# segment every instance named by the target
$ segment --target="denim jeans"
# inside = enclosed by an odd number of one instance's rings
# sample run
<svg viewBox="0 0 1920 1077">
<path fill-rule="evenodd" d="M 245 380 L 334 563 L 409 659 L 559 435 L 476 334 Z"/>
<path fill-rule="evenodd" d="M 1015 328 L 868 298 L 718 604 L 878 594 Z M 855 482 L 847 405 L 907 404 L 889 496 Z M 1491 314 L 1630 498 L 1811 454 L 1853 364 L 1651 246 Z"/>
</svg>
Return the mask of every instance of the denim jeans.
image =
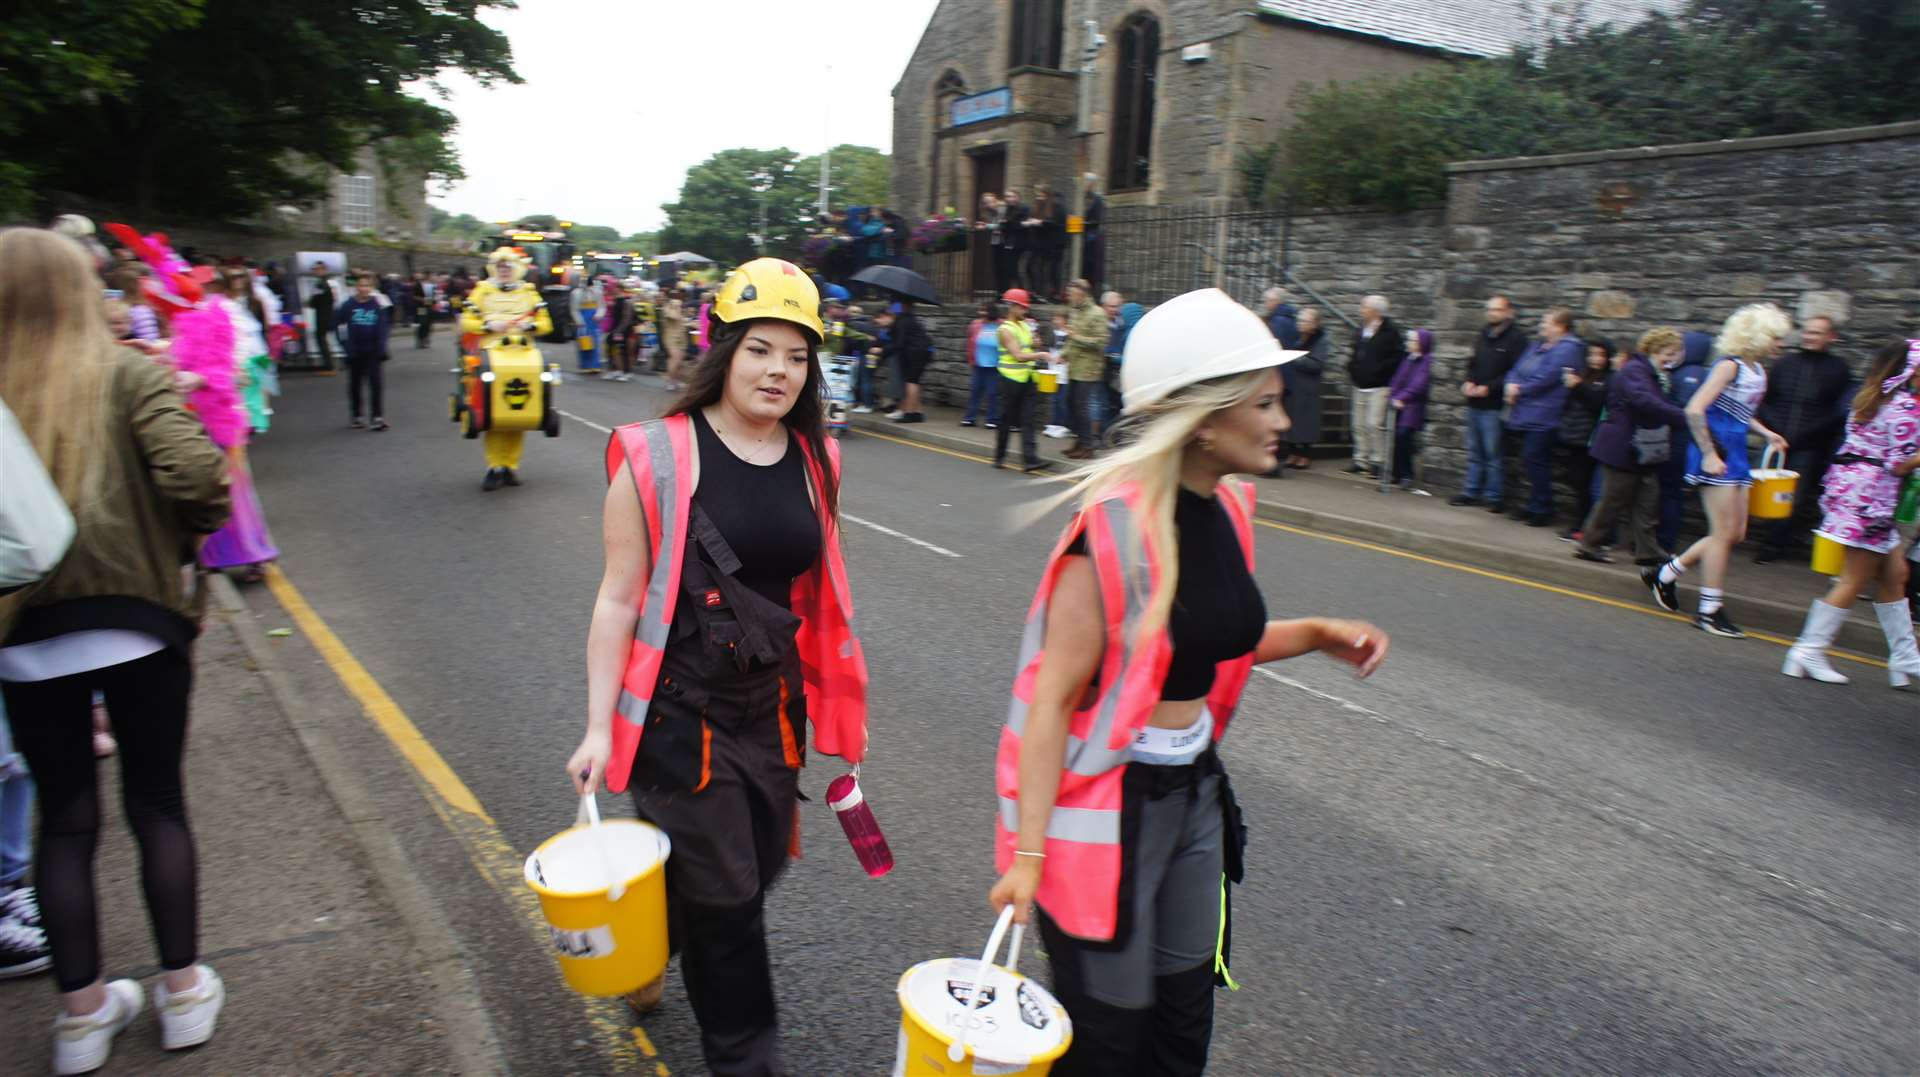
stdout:
<svg viewBox="0 0 1920 1077">
<path fill-rule="evenodd" d="M 1551 515 L 1554 507 L 1553 480 L 1555 453 L 1558 440 L 1558 430 L 1550 429 L 1517 431 L 1522 438 L 1522 456 L 1529 484 L 1527 511 L 1530 515 Z"/>
<path fill-rule="evenodd" d="M 1503 499 L 1504 480 L 1503 425 L 1499 409 L 1468 409 L 1466 413 L 1468 462 L 1463 494 L 1496 503 Z"/>
<path fill-rule="evenodd" d="M 996 367 L 984 367 L 975 365 L 972 369 L 969 397 L 963 420 L 969 423 L 975 422 L 977 417 L 989 422 L 996 422 L 999 384 L 1003 380 Z"/>
<path fill-rule="evenodd" d="M 31 823 L 34 788 L 23 758 L 15 754 L 4 706 L 0 702 L 0 886 L 15 885 L 23 879 L 32 863 Z"/>
<path fill-rule="evenodd" d="M 876 406 L 878 402 L 876 398 L 875 381 L 876 370 L 869 367 L 866 357 L 859 357 L 856 363 L 854 377 L 854 400 L 856 405 Z"/>
</svg>

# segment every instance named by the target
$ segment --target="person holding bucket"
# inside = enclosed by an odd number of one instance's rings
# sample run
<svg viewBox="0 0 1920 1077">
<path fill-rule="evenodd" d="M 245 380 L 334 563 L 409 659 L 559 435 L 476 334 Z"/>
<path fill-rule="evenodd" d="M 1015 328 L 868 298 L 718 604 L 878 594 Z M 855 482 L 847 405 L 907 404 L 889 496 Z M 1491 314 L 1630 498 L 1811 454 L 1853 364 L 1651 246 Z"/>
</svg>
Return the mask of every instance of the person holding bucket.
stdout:
<svg viewBox="0 0 1920 1077">
<path fill-rule="evenodd" d="M 1816 535 L 1844 547 L 1844 565 L 1828 594 L 1812 603 L 1801 633 L 1782 666 L 1785 675 L 1844 685 L 1850 680 L 1832 668 L 1826 653 L 1861 591 L 1875 586 L 1874 608 L 1889 647 L 1889 681 L 1894 688 L 1907 688 L 1912 676 L 1920 675 L 1920 655 L 1906 598 L 1907 561 L 1899 555 L 1903 540 L 1895 518 L 1904 487 L 1920 463 L 1920 401 L 1914 394 L 1920 379 L 1920 339 L 1890 342 L 1877 353 L 1852 404 L 1845 439 L 1828 472 L 1820 505 L 1824 517 Z"/>
<path fill-rule="evenodd" d="M 721 1075 L 780 1074 L 774 999 L 762 904 L 797 835 L 798 776 L 810 721 L 816 750 L 858 764 L 867 745 L 864 657 L 851 628 L 852 609 L 838 526 L 839 454 L 826 432 L 817 349 L 823 340 L 817 286 L 791 263 L 762 257 L 730 274 L 713 304 L 709 355 L 663 419 L 619 427 L 608 443 L 604 531 L 606 560 L 588 640 L 589 728 L 567 767 L 579 791 L 632 789 L 639 817 L 664 831 L 672 843 L 666 873 L 670 925 L 710 1072 Z M 642 1013 L 658 1003 L 662 985 L 656 979 L 630 999 Z"/>
<path fill-rule="evenodd" d="M 1786 453 L 1787 441 L 1756 418 L 1755 411 L 1767 388 L 1764 362 L 1777 356 L 1792 325 L 1786 314 L 1773 304 L 1752 304 L 1741 308 L 1728 318 L 1714 347 L 1720 356 L 1684 409 L 1694 441 L 1688 448 L 1686 484 L 1700 487 L 1710 532 L 1661 567 L 1642 567 L 1641 576 L 1660 608 L 1677 613 L 1677 579 L 1695 564 L 1704 565 L 1695 627 L 1722 638 L 1741 639 L 1746 635 L 1731 619 L 1723 606 L 1724 583 L 1732 551 L 1746 536 L 1749 514 L 1748 491 L 1755 481 L 1748 465 L 1748 430 L 1761 434 L 1773 452 Z"/>
<path fill-rule="evenodd" d="M 1122 373 L 1123 446 L 1074 475 L 1079 508 L 1049 560 L 1027 623 L 1010 715 L 998 745 L 995 909 L 1011 906 L 1024 924 L 1035 906 L 1053 966 L 1054 986 L 1074 1025 L 1073 1043 L 1054 1071 L 1063 1074 L 1199 1074 L 1205 1067 L 1212 1029 L 1212 990 L 1226 979 L 1226 880 L 1239 881 L 1244 831 L 1216 749 L 1254 665 L 1320 650 L 1370 675 L 1388 654 L 1388 637 L 1371 624 L 1315 618 L 1271 622 L 1253 574 L 1253 490 L 1232 476 L 1272 471 L 1287 428 L 1279 367 L 1303 353 L 1284 351 L 1259 318 L 1215 288 L 1182 295 L 1145 315 L 1129 336 Z"/>
</svg>

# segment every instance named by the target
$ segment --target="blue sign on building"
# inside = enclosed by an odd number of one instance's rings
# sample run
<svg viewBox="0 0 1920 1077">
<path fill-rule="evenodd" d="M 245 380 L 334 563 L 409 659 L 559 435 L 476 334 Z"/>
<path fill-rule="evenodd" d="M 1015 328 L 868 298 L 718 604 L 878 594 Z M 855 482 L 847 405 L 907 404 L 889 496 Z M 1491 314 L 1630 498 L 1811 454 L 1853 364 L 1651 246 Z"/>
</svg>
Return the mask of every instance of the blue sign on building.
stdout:
<svg viewBox="0 0 1920 1077">
<path fill-rule="evenodd" d="M 951 125 L 957 127 L 1004 117 L 1011 114 L 1013 107 L 1013 97 L 1010 87 L 1003 87 L 957 99 L 952 103 Z"/>
</svg>

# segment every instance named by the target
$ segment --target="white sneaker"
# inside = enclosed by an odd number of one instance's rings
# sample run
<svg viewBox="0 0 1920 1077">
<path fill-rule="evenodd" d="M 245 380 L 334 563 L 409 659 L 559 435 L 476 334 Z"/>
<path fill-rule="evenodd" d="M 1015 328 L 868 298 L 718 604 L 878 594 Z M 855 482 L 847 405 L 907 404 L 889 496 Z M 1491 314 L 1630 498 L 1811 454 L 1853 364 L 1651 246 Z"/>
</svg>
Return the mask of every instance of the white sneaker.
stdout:
<svg viewBox="0 0 1920 1077">
<path fill-rule="evenodd" d="M 141 987 L 130 979 L 119 979 L 105 984 L 107 1002 L 99 1013 L 83 1016 L 62 1015 L 53 1022 L 52 1069 L 57 1076 L 90 1073 L 102 1067 L 110 1056 L 113 1040 L 139 1013 L 144 997 Z"/>
<path fill-rule="evenodd" d="M 886 416 L 889 420 L 898 420 L 906 415 L 905 411 L 897 409 L 887 413 Z"/>
<path fill-rule="evenodd" d="M 217 1020 L 225 1000 L 224 982 L 211 967 L 203 964 L 194 966 L 200 978 L 196 987 L 176 994 L 169 993 L 163 982 L 154 989 L 154 1003 L 161 1027 L 162 1048 L 166 1050 L 179 1050 L 204 1044 L 213 1036 Z"/>
<path fill-rule="evenodd" d="M 866 405 L 858 405 L 852 409 L 852 412 L 858 414 L 870 414 L 875 410 L 871 407 Z"/>
</svg>

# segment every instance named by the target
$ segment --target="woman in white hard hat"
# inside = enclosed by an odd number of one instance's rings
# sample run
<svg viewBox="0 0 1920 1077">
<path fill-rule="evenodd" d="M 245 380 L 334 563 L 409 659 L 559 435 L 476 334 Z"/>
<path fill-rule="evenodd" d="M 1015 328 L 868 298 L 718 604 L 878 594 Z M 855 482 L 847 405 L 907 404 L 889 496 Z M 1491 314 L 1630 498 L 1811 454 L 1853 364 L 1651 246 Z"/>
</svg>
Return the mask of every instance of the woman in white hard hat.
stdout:
<svg viewBox="0 0 1920 1077">
<path fill-rule="evenodd" d="M 1052 1071 L 1060 1075 L 1199 1074 L 1205 1067 L 1212 1026 L 1212 991 L 1227 982 L 1226 882 L 1239 880 L 1244 830 L 1215 747 L 1255 664 L 1321 651 L 1370 675 L 1388 654 L 1387 636 L 1370 624 L 1321 618 L 1270 621 L 1253 575 L 1252 488 L 1230 476 L 1270 472 L 1288 427 L 1278 367 L 1302 354 L 1283 351 L 1259 318 L 1219 290 L 1183 294 L 1146 315 L 1130 333 L 1122 369 L 1122 447 L 1074 476 L 1079 510 L 1055 548 L 1028 620 L 1011 715 L 1002 732 L 995 775 L 1001 805 L 995 845 L 1001 877 L 989 898 L 1024 923 L 1037 903 L 1058 995 L 1075 1023 L 1073 1046 Z"/>
<path fill-rule="evenodd" d="M 604 531 L 606 564 L 588 635 L 588 731 L 567 767 L 579 792 L 632 790 L 638 815 L 666 832 L 673 846 L 666 870 L 671 932 L 709 1073 L 753 1077 L 782 1073 L 763 912 L 765 893 L 783 869 L 797 831 L 796 805 L 809 725 L 815 751 L 858 764 L 866 748 L 865 663 L 851 624 L 852 607 L 838 536 L 838 445 L 826 436 L 817 349 L 823 338 L 815 284 L 790 263 L 763 257 L 729 274 L 714 303 L 710 353 L 664 418 L 618 428 L 608 444 Z M 661 1001 L 658 980 L 630 999 L 644 1013 Z"/>
</svg>

